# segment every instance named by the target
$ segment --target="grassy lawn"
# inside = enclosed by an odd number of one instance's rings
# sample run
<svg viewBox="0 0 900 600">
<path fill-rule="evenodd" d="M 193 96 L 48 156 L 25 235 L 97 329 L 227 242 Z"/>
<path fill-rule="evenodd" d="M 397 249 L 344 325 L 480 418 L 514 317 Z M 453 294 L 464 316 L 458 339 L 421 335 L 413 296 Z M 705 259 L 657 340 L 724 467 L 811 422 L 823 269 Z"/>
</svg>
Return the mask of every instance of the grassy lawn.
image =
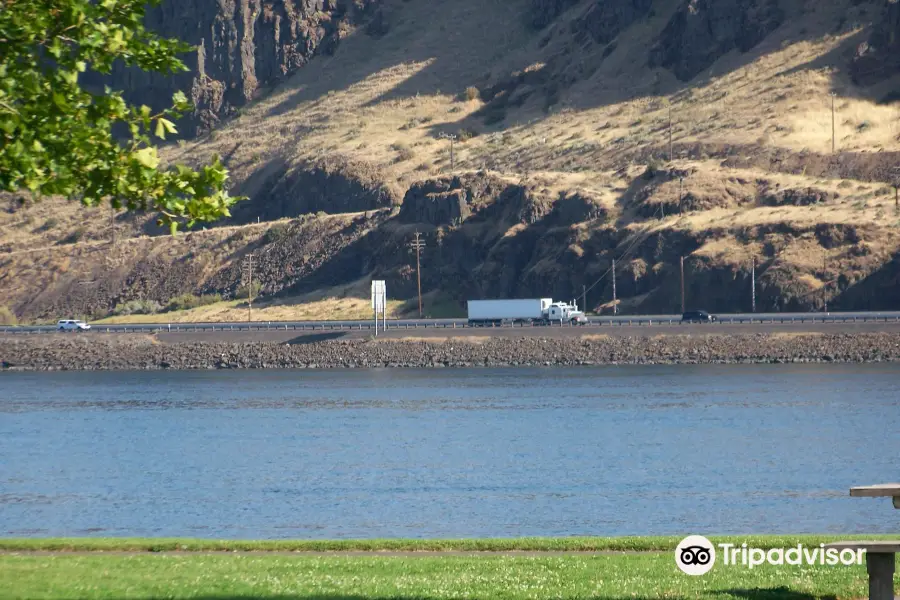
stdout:
<svg viewBox="0 0 900 600">
<path fill-rule="evenodd" d="M 677 569 L 671 551 L 679 540 L 673 537 L 641 537 L 431 541 L 389 540 L 330 542 L 236 542 L 176 539 L 102 539 L 0 540 L 0 547 L 8 552 L 0 556 L 0 598 L 56 599 L 195 598 L 207 600 L 233 598 L 278 598 L 344 600 L 370 598 L 414 599 L 449 598 L 592 598 L 596 599 L 657 598 L 733 598 L 803 600 L 818 598 L 864 598 L 867 578 L 864 566 L 764 566 L 753 569 L 718 564 L 707 576 L 686 576 Z M 637 554 L 559 555 L 428 555 L 427 550 L 644 550 Z M 816 536 L 753 536 L 728 540 L 764 548 L 794 546 L 799 542 L 811 546 L 837 538 Z M 348 550 L 423 551 L 422 556 L 396 555 L 272 554 L 264 551 L 307 551 Z M 54 550 L 81 551 L 77 553 L 31 553 Z M 261 552 L 234 554 L 227 550 L 256 550 Z M 184 550 L 174 554 L 157 554 L 163 550 Z M 207 550 L 222 554 L 191 553 Z"/>
<path fill-rule="evenodd" d="M 0 557 L 0 595 L 4 598 L 86 599 L 91 598 L 199 598 L 208 600 L 231 598 L 361 599 L 468 598 L 744 598 L 800 600 L 815 598 L 852 598 L 866 595 L 866 567 L 761 567 L 754 569 L 718 566 L 703 577 L 690 577 L 677 570 L 671 552 L 649 554 L 549 556 L 481 556 L 404 557 L 246 554 L 118 555 L 8 555 Z"/>
</svg>

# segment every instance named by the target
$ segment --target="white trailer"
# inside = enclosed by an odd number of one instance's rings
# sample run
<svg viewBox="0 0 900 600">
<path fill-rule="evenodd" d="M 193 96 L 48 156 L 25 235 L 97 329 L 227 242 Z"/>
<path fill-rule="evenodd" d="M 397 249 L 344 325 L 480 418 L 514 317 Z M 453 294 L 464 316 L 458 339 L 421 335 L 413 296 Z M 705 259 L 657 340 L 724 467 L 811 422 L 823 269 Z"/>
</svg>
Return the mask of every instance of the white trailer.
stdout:
<svg viewBox="0 0 900 600">
<path fill-rule="evenodd" d="M 547 311 L 553 303 L 548 297 L 540 299 L 515 299 L 493 300 L 468 300 L 468 319 L 470 323 L 492 323 L 536 321 L 543 320 Z"/>
</svg>

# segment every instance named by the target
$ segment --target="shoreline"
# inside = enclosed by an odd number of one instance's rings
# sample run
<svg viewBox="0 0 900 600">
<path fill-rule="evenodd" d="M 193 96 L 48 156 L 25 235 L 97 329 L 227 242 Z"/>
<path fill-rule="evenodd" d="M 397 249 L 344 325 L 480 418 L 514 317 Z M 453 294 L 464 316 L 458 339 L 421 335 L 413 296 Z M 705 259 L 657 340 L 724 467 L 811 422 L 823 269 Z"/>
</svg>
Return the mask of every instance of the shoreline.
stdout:
<svg viewBox="0 0 900 600">
<path fill-rule="evenodd" d="M 458 368 L 487 367 L 560 367 L 618 365 L 782 364 L 863 363 L 900 362 L 900 331 L 859 333 L 829 333 L 811 332 L 724 334 L 719 333 L 617 336 L 587 333 L 562 337 L 534 336 L 432 337 L 371 339 L 359 337 L 302 336 L 280 341 L 220 341 L 213 337 L 209 342 L 163 335 L 127 334 L 72 336 L 53 334 L 28 336 L 0 335 L 0 371 L 191 370 L 259 369 Z"/>
<path fill-rule="evenodd" d="M 610 537 L 590 536 L 550 537 L 430 539 L 397 538 L 393 539 L 304 540 L 222 540 L 195 538 L 68 537 L 64 538 L 0 538 L 0 554 L 18 553 L 175 553 L 180 554 L 207 553 L 280 553 L 303 554 L 370 553 L 377 556 L 387 553 L 403 553 L 428 555 L 438 553 L 505 553 L 509 552 L 534 553 L 636 553 L 667 552 L 673 550 L 684 535 Z M 799 543 L 810 547 L 829 542 L 854 540 L 862 535 L 788 534 L 749 534 L 745 535 L 711 535 L 707 538 L 714 543 L 743 543 L 764 549 L 794 546 Z M 865 539 L 893 539 L 887 534 L 864 534 Z"/>
</svg>

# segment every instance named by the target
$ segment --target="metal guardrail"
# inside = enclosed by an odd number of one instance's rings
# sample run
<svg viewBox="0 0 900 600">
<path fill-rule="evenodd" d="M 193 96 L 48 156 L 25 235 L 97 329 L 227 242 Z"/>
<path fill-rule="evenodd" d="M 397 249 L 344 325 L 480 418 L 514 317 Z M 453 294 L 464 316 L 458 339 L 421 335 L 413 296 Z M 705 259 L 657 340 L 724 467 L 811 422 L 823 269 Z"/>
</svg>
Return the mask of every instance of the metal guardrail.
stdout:
<svg viewBox="0 0 900 600">
<path fill-rule="evenodd" d="M 584 324 L 507 323 L 503 324 L 470 324 L 464 321 L 438 320 L 427 320 L 412 322 L 386 322 L 387 330 L 444 329 L 498 329 L 550 327 L 563 328 L 593 328 L 671 325 L 715 327 L 721 325 L 861 323 L 900 323 L 900 313 L 865 315 L 830 315 L 812 314 L 773 316 L 720 316 L 716 321 L 707 323 L 684 323 L 679 316 L 645 316 L 606 318 L 595 318 Z M 329 331 L 376 330 L 373 322 L 319 322 L 313 323 L 291 322 L 258 322 L 260 323 L 174 324 L 94 325 L 90 330 L 75 332 L 80 334 L 107 333 L 211 332 L 234 331 Z M 56 326 L 2 326 L 0 332 L 24 335 L 57 332 Z M 380 322 L 377 329 L 384 330 L 386 326 Z"/>
</svg>

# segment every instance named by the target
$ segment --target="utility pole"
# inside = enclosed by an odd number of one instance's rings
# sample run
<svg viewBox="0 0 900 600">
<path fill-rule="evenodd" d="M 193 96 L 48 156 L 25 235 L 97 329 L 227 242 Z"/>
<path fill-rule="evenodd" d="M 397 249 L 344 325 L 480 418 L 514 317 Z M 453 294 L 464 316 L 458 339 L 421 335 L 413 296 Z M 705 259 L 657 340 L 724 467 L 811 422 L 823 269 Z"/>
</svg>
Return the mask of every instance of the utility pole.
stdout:
<svg viewBox="0 0 900 600">
<path fill-rule="evenodd" d="M 823 282 L 822 291 L 824 311 L 827 315 L 828 311 L 827 292 L 827 253 L 823 248 L 823 276 L 825 280 Z"/>
<path fill-rule="evenodd" d="M 893 170 L 894 173 L 892 185 L 895 191 L 895 211 L 900 211 L 900 167 L 894 167 Z"/>
<path fill-rule="evenodd" d="M 755 278 L 756 260 L 755 255 L 752 260 L 751 283 L 752 299 L 751 297 L 752 307 L 751 313 L 755 313 L 756 309 L 756 299 Z"/>
<path fill-rule="evenodd" d="M 455 163 L 454 144 L 458 137 L 456 134 L 451 134 L 441 133 L 440 136 L 443 139 L 448 139 L 450 142 L 450 155 L 451 167 L 450 165 L 451 173 L 455 168 Z"/>
<path fill-rule="evenodd" d="M 683 202 L 683 176 L 679 174 L 679 200 L 678 204 L 679 208 L 679 214 L 683 213 L 682 200 Z"/>
<path fill-rule="evenodd" d="M 248 322 L 252 322 L 252 288 L 253 290 L 252 281 L 252 252 L 249 256 L 249 281 L 247 290 L 248 296 Z"/>
<path fill-rule="evenodd" d="M 673 142 L 672 119 L 672 110 L 671 99 L 668 102 L 668 121 L 669 155 L 669 162 L 673 161 L 674 156 L 673 153 Z"/>
<path fill-rule="evenodd" d="M 612 265 L 612 287 L 613 309 L 613 314 L 616 315 L 618 311 L 617 310 L 617 301 L 616 278 L 616 262 L 613 258 Z"/>
<path fill-rule="evenodd" d="M 832 154 L 836 153 L 836 125 L 835 104 L 836 92 L 831 92 L 832 106 Z"/>
<path fill-rule="evenodd" d="M 683 314 L 686 311 L 685 306 L 685 293 L 684 270 L 684 258 L 682 255 L 680 258 L 681 288 L 681 310 Z"/>
<path fill-rule="evenodd" d="M 587 311 L 586 294 L 586 285 L 583 284 L 582 289 L 583 287 L 582 294 L 582 311 L 585 312 Z"/>
<path fill-rule="evenodd" d="M 418 289 L 419 317 L 422 318 L 423 314 L 421 282 L 420 253 L 425 244 L 421 239 L 421 234 L 416 230 L 414 240 L 409 246 L 416 251 L 416 265 Z"/>
</svg>

